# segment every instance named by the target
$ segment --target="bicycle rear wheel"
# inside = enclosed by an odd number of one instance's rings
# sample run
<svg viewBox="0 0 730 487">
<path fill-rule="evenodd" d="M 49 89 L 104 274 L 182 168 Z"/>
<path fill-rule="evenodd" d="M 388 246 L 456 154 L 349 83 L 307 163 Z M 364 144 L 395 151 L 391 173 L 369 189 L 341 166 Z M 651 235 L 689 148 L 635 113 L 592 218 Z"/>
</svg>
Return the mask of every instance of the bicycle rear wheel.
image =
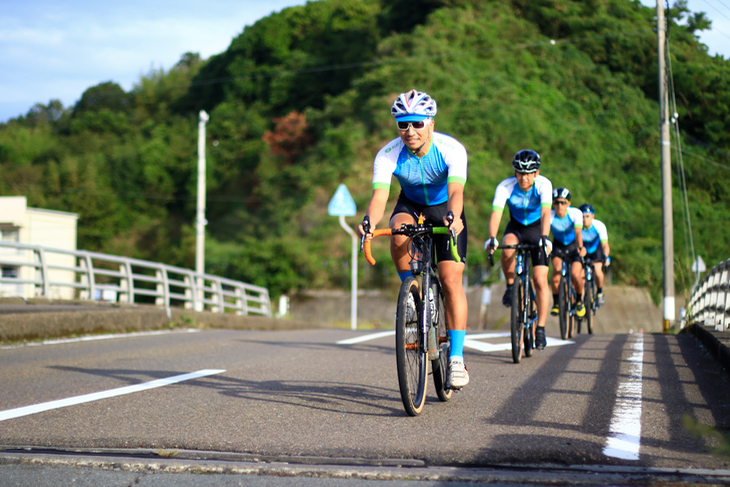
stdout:
<svg viewBox="0 0 730 487">
<path fill-rule="evenodd" d="M 396 315 L 396 352 L 397 370 L 400 393 L 406 412 L 411 416 L 416 416 L 421 412 L 425 403 L 427 384 L 427 375 L 428 363 L 424 337 L 422 335 L 419 323 L 423 310 L 420 281 L 409 275 L 402 283 L 399 294 Z M 416 312 L 409 316 L 407 311 L 409 295 L 412 297 Z"/>
<path fill-rule="evenodd" d="M 561 276 L 559 284 L 558 300 L 559 306 L 559 321 L 561 338 L 565 340 L 569 337 L 570 299 L 568 291 L 568 284 L 565 276 Z"/>
<path fill-rule="evenodd" d="M 593 332 L 593 317 L 595 310 L 596 299 L 595 286 L 595 281 L 591 280 L 586 287 L 586 323 L 587 333 L 592 334 Z"/>
<path fill-rule="evenodd" d="M 523 315 L 523 301 L 522 276 L 516 275 L 513 283 L 512 292 L 511 321 L 511 334 L 512 356 L 514 363 L 519 363 L 521 359 L 523 350 L 523 334 L 524 330 Z"/>
<path fill-rule="evenodd" d="M 437 341 L 436 345 L 439 351 L 439 357 L 431 361 L 431 365 L 435 390 L 440 401 L 445 402 L 449 400 L 453 394 L 453 390 L 447 387 L 448 362 L 450 351 L 450 343 L 447 329 L 445 303 L 443 295 L 440 291 L 440 286 L 435 279 L 432 285 L 434 296 L 439 298 L 433 300 L 436 307 L 436 319 L 432 326 L 435 330 L 435 334 Z"/>
</svg>

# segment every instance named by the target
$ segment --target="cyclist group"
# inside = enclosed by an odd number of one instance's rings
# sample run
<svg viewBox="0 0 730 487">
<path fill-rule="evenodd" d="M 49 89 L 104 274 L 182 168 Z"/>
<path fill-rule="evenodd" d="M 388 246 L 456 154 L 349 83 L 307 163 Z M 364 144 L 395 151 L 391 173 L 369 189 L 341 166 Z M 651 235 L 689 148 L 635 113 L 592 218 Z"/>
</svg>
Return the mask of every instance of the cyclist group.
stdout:
<svg viewBox="0 0 730 487">
<path fill-rule="evenodd" d="M 434 248 L 439 276 L 443 287 L 450 345 L 448 387 L 459 390 L 469 383 L 469 374 L 464 364 L 463 351 L 467 320 L 467 301 L 463 283 L 467 245 L 467 224 L 464 212 L 464 187 L 467 177 L 467 155 L 465 147 L 452 137 L 435 131 L 436 101 L 425 93 L 412 90 L 398 96 L 390 110 L 395 119 L 399 136 L 384 146 L 375 157 L 373 176 L 373 193 L 362 222 L 358 227 L 359 234 L 366 239 L 372 238 L 372 232 L 384 216 L 393 176 L 400 182 L 401 191 L 389 222 L 389 228 L 397 228 L 404 224 L 414 224 L 418 215 L 423 215 L 427 224 L 450 227 L 455 235 L 459 261 L 452 258 L 449 235 L 434 235 Z M 602 263 L 610 264 L 608 240 L 605 225 L 594 218 L 595 210 L 590 204 L 581 205 L 580 210 L 570 207 L 571 193 L 564 187 L 553 189 L 550 180 L 540 174 L 540 155 L 532 150 L 521 150 L 515 154 L 512 163 L 516 174 L 500 182 L 495 191 L 485 249 L 491 255 L 499 246 L 497 235 L 505 205 L 510 209 L 510 220 L 502 237 L 504 246 L 513 246 L 518 243 L 534 245 L 531 255 L 538 317 L 535 333 L 535 347 L 542 350 L 546 346 L 545 325 L 550 306 L 551 286 L 548 281 L 548 263 L 554 245 L 562 257 L 552 256 L 553 267 L 552 294 L 557 304 L 557 284 L 563 257 L 571 262 L 571 270 L 578 298 L 577 313 L 580 317 L 586 312 L 581 300 L 583 294 L 580 259 L 587 256 L 594 261 L 599 304 L 603 304 L 603 280 Z M 402 281 L 410 275 L 410 243 L 408 237 L 396 235 L 391 238 L 391 256 Z M 505 306 L 511 306 L 511 289 L 515 273 L 515 250 L 503 249 L 500 262 L 508 285 L 502 301 Z"/>
</svg>

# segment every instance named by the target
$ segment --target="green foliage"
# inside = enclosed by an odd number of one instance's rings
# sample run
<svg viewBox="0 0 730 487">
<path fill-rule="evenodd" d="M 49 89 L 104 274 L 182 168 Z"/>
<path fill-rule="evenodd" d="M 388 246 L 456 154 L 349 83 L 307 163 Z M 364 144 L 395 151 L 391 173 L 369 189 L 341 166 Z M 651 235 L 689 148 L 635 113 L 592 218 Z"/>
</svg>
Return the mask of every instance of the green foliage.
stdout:
<svg viewBox="0 0 730 487">
<path fill-rule="evenodd" d="M 575 205 L 590 201 L 609 231 L 616 282 L 648 287 L 656 298 L 661 288 L 661 205 L 654 12 L 633 0 L 394 0 L 323 0 L 277 12 L 244 29 L 227 50 L 205 61 L 187 52 L 171 70 L 151 70 L 128 94 L 112 81 L 89 88 L 74 107 L 65 108 L 57 101 L 33 106 L 26 116 L 0 126 L 0 195 L 27 194 L 30 205 L 79 213 L 79 247 L 193 267 L 198 113 L 203 108 L 211 115 L 207 128 L 206 271 L 268 287 L 274 296 L 299 288 L 341 287 L 349 264 L 350 238 L 327 212 L 327 205 L 339 183 L 346 183 L 360 211 L 352 226 L 362 215 L 371 194 L 372 160 L 379 148 L 397 136 L 389 109 L 396 94 L 414 88 L 428 92 L 439 102 L 436 130 L 456 136 L 467 148 L 470 162 L 465 204 L 470 236 L 468 260 L 471 275 L 478 274 L 487 261 L 482 248 L 496 183 L 512 174 L 510 159 L 517 150 L 528 147 L 540 152 L 544 161 L 542 173 L 556 185 L 570 187 Z M 730 62 L 709 57 L 695 35 L 710 25 L 700 13 L 691 14 L 681 0 L 669 12 L 671 61 L 682 145 L 683 165 L 695 249 L 710 264 L 727 258 L 730 150 Z M 677 287 L 681 290 L 691 287 L 689 233 L 681 205 L 684 197 L 675 174 L 674 209 Z M 383 286 L 393 277 L 388 247 L 384 240 L 373 245 L 378 266 L 363 273 L 363 286 Z M 388 213 L 399 189 L 394 181 Z"/>
</svg>

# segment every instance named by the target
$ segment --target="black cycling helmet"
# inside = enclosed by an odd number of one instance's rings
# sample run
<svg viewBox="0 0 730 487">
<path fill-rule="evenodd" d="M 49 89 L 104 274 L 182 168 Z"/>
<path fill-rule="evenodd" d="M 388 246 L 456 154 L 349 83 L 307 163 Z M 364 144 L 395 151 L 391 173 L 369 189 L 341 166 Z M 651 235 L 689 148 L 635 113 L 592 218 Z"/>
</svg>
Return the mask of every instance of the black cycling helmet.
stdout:
<svg viewBox="0 0 730 487">
<path fill-rule="evenodd" d="M 594 207 L 589 204 L 585 203 L 579 207 L 581 211 L 581 212 L 595 214 L 595 212 Z"/>
<path fill-rule="evenodd" d="M 552 194 L 553 199 L 557 199 L 560 198 L 565 199 L 568 201 L 572 200 L 571 199 L 571 195 L 570 191 L 566 188 L 563 187 L 555 188 Z"/>
<path fill-rule="evenodd" d="M 524 173 L 533 173 L 540 169 L 540 157 L 538 153 L 532 150 L 527 149 L 517 152 L 514 157 L 512 164 L 516 171 Z"/>
</svg>

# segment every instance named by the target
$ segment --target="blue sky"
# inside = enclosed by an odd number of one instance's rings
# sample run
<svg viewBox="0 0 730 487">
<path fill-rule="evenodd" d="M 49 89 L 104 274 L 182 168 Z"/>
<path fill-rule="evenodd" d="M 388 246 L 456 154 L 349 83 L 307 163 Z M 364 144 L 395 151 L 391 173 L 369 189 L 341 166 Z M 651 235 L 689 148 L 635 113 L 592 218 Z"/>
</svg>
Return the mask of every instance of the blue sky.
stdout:
<svg viewBox="0 0 730 487">
<path fill-rule="evenodd" d="M 3 2 L 0 34 L 0 123 L 26 113 L 36 102 L 46 104 L 52 99 L 60 99 L 66 107 L 74 105 L 87 88 L 106 81 L 115 81 L 129 92 L 142 75 L 159 68 L 170 69 L 187 51 L 198 52 L 204 58 L 224 51 L 232 39 L 257 20 L 285 7 L 304 4 L 307 0 L 269 0 L 263 1 L 241 0 L 128 0 L 124 2 L 110 2 L 94 0 L 10 0 Z M 704 11 L 713 22 L 713 31 L 702 35 L 701 40 L 708 45 L 711 54 L 719 53 L 730 60 L 730 0 L 689 0 L 688 4 L 691 11 Z M 655 7 L 655 0 L 641 0 L 642 4 Z"/>
</svg>

